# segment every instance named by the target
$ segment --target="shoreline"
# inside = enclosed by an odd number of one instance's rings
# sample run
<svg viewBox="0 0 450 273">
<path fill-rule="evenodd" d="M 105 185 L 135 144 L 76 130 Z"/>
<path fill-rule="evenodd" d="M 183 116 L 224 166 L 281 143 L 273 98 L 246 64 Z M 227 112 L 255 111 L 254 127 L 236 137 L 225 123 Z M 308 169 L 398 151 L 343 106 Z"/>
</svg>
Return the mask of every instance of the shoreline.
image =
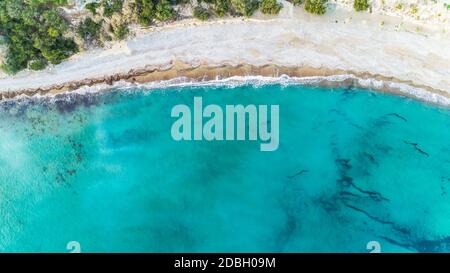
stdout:
<svg viewBox="0 0 450 273">
<path fill-rule="evenodd" d="M 106 91 L 124 86 L 131 87 L 147 86 L 153 84 L 180 79 L 184 83 L 199 85 L 218 80 L 225 80 L 240 76 L 244 82 L 246 77 L 251 78 L 272 79 L 273 83 L 281 82 L 283 76 L 287 77 L 289 83 L 299 83 L 306 86 L 353 88 L 361 88 L 406 97 L 440 106 L 450 106 L 450 93 L 423 85 L 417 85 L 410 81 L 403 81 L 390 77 L 367 73 L 358 73 L 353 71 L 335 70 L 325 68 L 301 67 L 289 67 L 270 64 L 259 66 L 248 64 L 210 66 L 206 65 L 192 66 L 188 64 L 178 62 L 163 68 L 153 68 L 133 70 L 127 73 L 66 83 L 49 87 L 7 92 L 0 92 L 0 101 L 13 100 L 24 95 L 30 97 L 37 96 L 52 96 L 71 93 L 81 89 L 99 87 L 99 91 Z"/>
<path fill-rule="evenodd" d="M 200 22 L 191 19 L 147 30 L 142 30 L 125 42 L 112 44 L 109 48 L 87 50 L 60 64 L 38 72 L 25 71 L 13 76 L 0 76 L 0 100 L 11 99 L 21 95 L 54 95 L 86 87 L 103 84 L 108 88 L 117 82 L 124 81 L 130 84 L 143 84 L 183 77 L 196 81 L 211 80 L 236 76 L 255 76 L 276 77 L 283 75 L 294 77 L 325 77 L 351 75 L 344 81 L 323 80 L 315 81 L 315 85 L 330 86 L 347 85 L 410 96 L 434 103 L 450 100 L 450 52 L 443 50 L 450 47 L 450 34 L 428 31 L 414 32 L 415 25 L 403 24 L 402 29 L 398 29 L 399 19 L 365 13 L 357 13 L 336 9 L 323 16 L 314 16 L 306 13 L 297 7 L 285 7 L 278 17 L 232 18 L 214 21 Z"/>
</svg>

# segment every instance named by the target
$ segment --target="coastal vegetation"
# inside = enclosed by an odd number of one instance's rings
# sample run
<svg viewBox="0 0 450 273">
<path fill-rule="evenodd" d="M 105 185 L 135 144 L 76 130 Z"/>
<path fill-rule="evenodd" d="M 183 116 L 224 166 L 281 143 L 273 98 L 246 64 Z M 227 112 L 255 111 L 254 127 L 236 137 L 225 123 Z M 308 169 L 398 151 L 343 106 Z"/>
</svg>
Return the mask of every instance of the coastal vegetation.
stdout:
<svg viewBox="0 0 450 273">
<path fill-rule="evenodd" d="M 128 36 L 129 32 L 129 29 L 127 24 L 123 23 L 118 25 L 113 29 L 114 33 L 114 37 L 118 40 L 122 40 L 124 39 Z"/>
<path fill-rule="evenodd" d="M 241 15 L 243 15 L 247 17 L 251 16 L 258 8 L 259 6 L 259 2 L 256 0 L 231 0 L 232 7 Z"/>
<path fill-rule="evenodd" d="M 163 25 L 179 19 L 193 18 L 204 21 L 214 18 L 226 16 L 234 17 L 241 16 L 251 17 L 258 9 L 262 14 L 275 15 L 281 11 L 283 5 L 276 0 L 87 0 L 82 11 L 74 10 L 74 0 L 0 0 L 0 42 L 1 46 L 0 67 L 8 73 L 13 74 L 24 69 L 40 70 L 51 64 L 59 64 L 80 50 L 96 47 L 108 46 L 108 42 L 123 40 L 132 35 L 137 26 L 144 28 Z M 321 15 L 327 12 L 328 0 L 287 0 L 295 6 L 301 5 L 309 13 Z M 406 7 L 402 2 L 397 2 L 389 8 L 419 18 L 423 8 L 420 4 L 412 4 Z M 369 9 L 373 0 L 352 0 L 353 8 L 357 11 L 364 11 Z M 443 4 L 446 9 L 450 7 Z"/>
<path fill-rule="evenodd" d="M 92 2 L 87 4 L 86 3 L 85 8 L 89 11 L 94 15 L 98 14 L 97 13 L 96 10 L 100 5 L 100 4 L 96 2 Z"/>
<path fill-rule="evenodd" d="M 304 7 L 307 12 L 319 15 L 322 15 L 326 13 L 327 4 L 328 0 L 306 0 L 305 3 Z"/>
<path fill-rule="evenodd" d="M 115 13 L 119 13 L 122 11 L 123 5 L 123 1 L 121 0 L 102 0 L 101 5 L 103 9 L 103 14 L 104 16 L 109 18 L 110 17 Z"/>
<path fill-rule="evenodd" d="M 155 8 L 155 16 L 157 20 L 162 21 L 167 21 L 171 19 L 174 19 L 175 15 L 175 12 L 171 4 L 168 0 L 161 0 L 160 2 L 159 0 Z"/>
<path fill-rule="evenodd" d="M 215 13 L 216 14 L 220 17 L 221 17 L 225 16 L 230 9 L 231 4 L 230 1 L 231 0 L 214 0 L 213 5 L 213 9 Z"/>
<path fill-rule="evenodd" d="M 198 19 L 204 21 L 208 20 L 210 16 L 210 14 L 208 10 L 200 6 L 196 6 L 198 7 L 195 7 L 193 12 L 193 16 Z"/>
<path fill-rule="evenodd" d="M 191 4 L 192 16 L 204 22 L 212 17 L 235 16 L 251 16 L 259 9 L 263 14 L 274 15 L 278 14 L 282 8 L 282 4 L 275 0 L 121 0 L 104 0 L 90 1 L 84 6 L 85 11 L 75 17 L 65 12 L 64 8 L 70 8 L 68 0 L 1 0 L 0 5 L 0 35 L 6 47 L 1 68 L 8 73 L 12 74 L 27 68 L 34 70 L 44 69 L 48 64 L 58 64 L 78 52 L 80 48 L 85 49 L 92 47 L 104 46 L 107 42 L 117 40 L 124 40 L 131 34 L 130 25 L 135 24 L 146 27 L 182 18 L 179 13 L 179 7 Z M 304 4 L 307 11 L 317 14 L 325 13 L 327 0 L 306 0 Z M 289 0 L 296 5 L 303 4 L 303 0 Z"/>
<path fill-rule="evenodd" d="M 369 6 L 368 0 L 354 0 L 354 4 L 353 6 L 356 11 L 364 11 L 368 9 L 370 5 Z"/>
<path fill-rule="evenodd" d="M 68 35 L 69 23 L 63 18 L 56 7 L 66 4 L 66 0 L 41 0 L 37 1 L 13 0 L 2 0 L 0 3 L 0 33 L 7 47 L 2 66 L 2 69 L 8 73 L 15 73 L 23 69 L 28 68 L 35 70 L 39 70 L 45 68 L 48 63 L 58 64 L 78 51 L 78 47 L 73 38 Z"/>
<path fill-rule="evenodd" d="M 260 4 L 260 9 L 262 13 L 266 14 L 275 15 L 279 13 L 282 8 L 282 4 L 279 3 L 275 0 L 262 0 Z"/>
<path fill-rule="evenodd" d="M 96 45 L 100 45 L 100 33 L 102 26 L 100 22 L 95 22 L 92 18 L 88 17 L 80 23 L 77 29 L 77 33 L 86 43 Z"/>
<path fill-rule="evenodd" d="M 154 5 L 152 1 L 150 0 L 136 0 L 133 9 L 137 15 L 138 21 L 138 23 L 142 26 L 149 26 L 152 22 L 155 16 Z"/>
</svg>

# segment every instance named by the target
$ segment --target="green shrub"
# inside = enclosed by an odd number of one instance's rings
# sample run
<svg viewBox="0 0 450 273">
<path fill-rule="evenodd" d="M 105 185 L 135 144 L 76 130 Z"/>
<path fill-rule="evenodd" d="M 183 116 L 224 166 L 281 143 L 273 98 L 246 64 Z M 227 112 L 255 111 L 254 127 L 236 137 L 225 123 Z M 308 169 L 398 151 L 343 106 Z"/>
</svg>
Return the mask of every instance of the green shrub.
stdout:
<svg viewBox="0 0 450 273">
<path fill-rule="evenodd" d="M 266 14 L 275 15 L 279 13 L 282 7 L 282 4 L 279 3 L 275 0 L 262 0 L 260 4 L 259 5 L 262 13 Z"/>
<path fill-rule="evenodd" d="M 160 21 L 166 21 L 174 18 L 175 16 L 175 12 L 173 8 L 168 0 L 161 0 L 156 6 L 156 10 L 155 14 L 157 19 Z"/>
<path fill-rule="evenodd" d="M 231 3 L 234 9 L 239 13 L 245 16 L 249 17 L 257 10 L 259 6 L 259 2 L 256 0 L 231 0 Z"/>
<path fill-rule="evenodd" d="M 68 24 L 65 20 L 59 13 L 57 9 L 58 5 L 62 4 L 66 4 L 66 0 L 42 0 L 38 1 L 18 0 L 0 0 L 0 33 L 4 38 L 5 45 L 7 46 L 4 63 L 2 68 L 8 73 L 15 73 L 28 67 L 39 68 L 45 66 L 47 62 L 57 64 L 79 51 L 73 39 L 64 37 L 69 28 Z"/>
<path fill-rule="evenodd" d="M 208 10 L 199 6 L 198 6 L 194 8 L 193 12 L 193 16 L 198 19 L 204 21 L 208 20 L 210 16 L 210 14 Z"/>
<path fill-rule="evenodd" d="M 44 69 L 47 65 L 47 61 L 44 59 L 37 59 L 39 60 L 34 60 L 30 61 L 29 66 L 30 69 L 35 70 L 35 71 Z"/>
<path fill-rule="evenodd" d="M 215 0 L 213 6 L 213 8 L 215 12 L 218 16 L 222 17 L 229 11 L 230 7 L 230 0 Z"/>
<path fill-rule="evenodd" d="M 68 1 L 69 0 L 40 0 L 40 2 L 44 4 L 48 3 L 56 5 L 61 6 L 67 5 Z"/>
<path fill-rule="evenodd" d="M 93 20 L 90 18 L 86 18 L 85 20 L 80 23 L 77 29 L 77 33 L 84 41 L 89 43 L 98 42 L 100 39 L 100 32 L 102 25 L 101 21 L 98 23 Z"/>
<path fill-rule="evenodd" d="M 328 1 L 329 0 L 307 0 L 305 1 L 305 5 L 304 7 L 307 12 L 319 15 L 322 15 L 326 13 L 326 5 Z"/>
<path fill-rule="evenodd" d="M 123 40 L 127 37 L 129 33 L 129 29 L 127 24 L 123 23 L 114 28 L 114 35 L 117 40 Z"/>
<path fill-rule="evenodd" d="M 155 12 L 154 5 L 152 1 L 153 0 L 136 0 L 136 11 L 138 16 L 138 20 L 139 24 L 143 26 L 147 26 L 151 24 L 152 21 L 155 16 Z"/>
<path fill-rule="evenodd" d="M 86 3 L 85 8 L 88 10 L 94 15 L 98 14 L 97 13 L 97 9 L 100 5 L 100 4 L 96 2 L 92 2 L 87 4 Z"/>
<path fill-rule="evenodd" d="M 78 48 L 76 44 L 73 40 L 69 39 L 66 39 L 62 37 L 59 37 L 55 42 L 55 44 L 45 45 L 41 49 L 42 54 L 50 63 L 54 64 L 58 64 L 62 62 L 64 60 L 68 58 L 77 52 Z"/>
<path fill-rule="evenodd" d="M 121 0 L 103 0 L 101 3 L 103 7 L 103 15 L 106 17 L 110 17 L 115 13 L 119 13 L 122 11 L 123 5 L 123 1 Z"/>
<path fill-rule="evenodd" d="M 370 5 L 369 6 L 368 0 L 354 0 L 354 4 L 353 6 L 356 11 L 364 11 L 368 9 Z"/>
</svg>

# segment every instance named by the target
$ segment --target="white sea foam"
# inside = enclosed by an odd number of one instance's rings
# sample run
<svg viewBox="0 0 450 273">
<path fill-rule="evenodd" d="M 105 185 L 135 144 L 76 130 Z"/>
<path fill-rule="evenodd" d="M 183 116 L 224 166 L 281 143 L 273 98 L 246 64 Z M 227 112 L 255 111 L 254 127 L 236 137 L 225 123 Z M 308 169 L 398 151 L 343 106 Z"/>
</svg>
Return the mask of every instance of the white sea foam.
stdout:
<svg viewBox="0 0 450 273">
<path fill-rule="evenodd" d="M 301 77 L 291 77 L 286 75 L 282 75 L 278 77 L 254 76 L 236 76 L 225 78 L 218 78 L 214 80 L 209 80 L 201 81 L 183 77 L 140 84 L 123 81 L 116 82 L 111 85 L 104 83 L 91 86 L 84 86 L 72 91 L 56 94 L 49 94 L 43 95 L 37 94 L 30 97 L 33 99 L 48 99 L 52 101 L 64 99 L 69 100 L 73 99 L 73 95 L 88 95 L 97 94 L 113 90 L 118 90 L 126 92 L 151 92 L 155 90 L 166 89 L 194 87 L 223 87 L 234 88 L 245 85 L 251 85 L 257 87 L 276 84 L 284 86 L 300 85 L 315 86 L 335 85 L 345 87 L 349 80 L 355 87 L 359 87 L 370 90 L 387 90 L 394 94 L 398 94 L 402 95 L 433 104 L 450 107 L 450 98 L 426 90 L 421 88 L 402 83 L 372 79 L 361 78 L 351 74 L 344 75 L 323 76 Z M 26 95 L 21 95 L 11 100 L 21 100 L 24 98 L 31 98 Z"/>
<path fill-rule="evenodd" d="M 227 78 L 205 81 L 197 81 L 182 77 L 169 80 L 152 82 L 144 84 L 133 84 L 126 82 L 119 82 L 114 85 L 114 88 L 131 89 L 137 88 L 151 90 L 155 89 L 168 88 L 222 86 L 230 87 L 231 88 L 244 85 L 252 85 L 258 87 L 273 84 L 278 84 L 286 86 L 291 85 L 315 85 L 320 86 L 326 83 L 334 83 L 338 84 L 350 80 L 355 81 L 360 87 L 372 90 L 388 90 L 396 94 L 400 94 L 423 101 L 444 106 L 450 106 L 450 98 L 428 91 L 422 88 L 412 86 L 407 84 L 380 80 L 376 79 L 364 79 L 351 74 L 324 76 L 300 77 L 292 77 L 285 75 L 278 77 L 252 76 L 235 76 Z"/>
</svg>

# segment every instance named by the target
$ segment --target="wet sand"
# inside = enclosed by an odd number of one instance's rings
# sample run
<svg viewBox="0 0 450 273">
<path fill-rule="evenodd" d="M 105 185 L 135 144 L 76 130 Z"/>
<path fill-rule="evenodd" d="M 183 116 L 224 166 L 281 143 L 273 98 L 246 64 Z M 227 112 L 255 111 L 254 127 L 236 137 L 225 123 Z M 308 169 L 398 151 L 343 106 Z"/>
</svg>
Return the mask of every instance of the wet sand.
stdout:
<svg viewBox="0 0 450 273">
<path fill-rule="evenodd" d="M 326 87 L 354 87 L 367 88 L 381 92 L 385 92 L 417 98 L 412 94 L 405 93 L 401 88 L 394 88 L 389 84 L 396 83 L 402 84 L 423 90 L 450 100 L 450 94 L 444 91 L 431 88 L 424 85 L 417 85 L 410 81 L 403 81 L 390 77 L 367 73 L 359 73 L 352 71 L 337 70 L 322 68 L 317 68 L 301 66 L 297 67 L 290 67 L 274 65 L 267 65 L 257 66 L 249 64 L 213 66 L 203 65 L 193 67 L 188 64 L 180 62 L 176 62 L 171 64 L 164 69 L 151 68 L 132 70 L 128 73 L 90 79 L 65 83 L 48 87 L 0 93 L 0 100 L 14 99 L 15 97 L 23 95 L 31 96 L 38 95 L 56 95 L 72 91 L 84 87 L 90 87 L 102 84 L 106 84 L 113 88 L 115 83 L 122 81 L 138 85 L 152 82 L 165 81 L 180 78 L 184 78 L 188 80 L 201 82 L 227 78 L 237 76 L 250 76 L 279 77 L 283 75 L 291 77 L 303 78 L 318 77 L 311 85 Z M 340 80 L 332 80 L 319 77 L 329 77 L 331 76 L 342 76 Z M 382 85 L 370 83 L 374 80 L 384 83 Z M 360 79 L 369 81 L 362 85 Z M 307 82 L 303 85 L 309 85 Z M 103 87 L 106 91 L 108 88 Z"/>
</svg>

